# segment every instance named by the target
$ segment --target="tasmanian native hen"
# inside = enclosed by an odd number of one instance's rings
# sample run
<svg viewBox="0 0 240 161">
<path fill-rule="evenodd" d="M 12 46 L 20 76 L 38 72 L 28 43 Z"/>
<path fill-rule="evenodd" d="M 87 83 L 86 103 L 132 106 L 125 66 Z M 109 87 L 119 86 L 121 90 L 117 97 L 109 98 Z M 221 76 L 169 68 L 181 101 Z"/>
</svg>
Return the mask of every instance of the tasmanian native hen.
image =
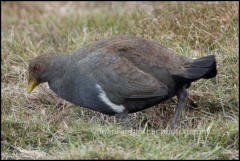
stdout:
<svg viewBox="0 0 240 161">
<path fill-rule="evenodd" d="M 215 56 L 211 55 L 196 59 L 193 59 L 180 55 L 156 42 L 142 38 L 130 36 L 119 36 L 115 37 L 93 42 L 86 45 L 76 51 L 70 55 L 64 54 L 52 53 L 42 54 L 31 60 L 29 67 L 29 74 L 27 90 L 30 93 L 39 83 L 48 82 L 49 86 L 57 95 L 74 104 L 94 110 L 105 114 L 114 115 L 123 120 L 127 117 L 128 113 L 140 111 L 158 104 L 167 99 L 176 95 L 178 99 L 176 111 L 170 125 L 171 129 L 174 129 L 177 123 L 184 106 L 186 105 L 188 95 L 187 88 L 189 88 L 192 82 L 202 78 L 207 79 L 215 77 L 217 73 Z"/>
</svg>

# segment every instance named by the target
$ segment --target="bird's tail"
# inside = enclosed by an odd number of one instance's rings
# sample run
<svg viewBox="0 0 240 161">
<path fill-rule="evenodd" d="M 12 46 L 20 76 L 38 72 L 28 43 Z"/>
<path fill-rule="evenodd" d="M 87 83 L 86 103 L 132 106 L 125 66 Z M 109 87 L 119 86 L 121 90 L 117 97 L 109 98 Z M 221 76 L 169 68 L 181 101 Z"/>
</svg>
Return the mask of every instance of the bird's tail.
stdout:
<svg viewBox="0 0 240 161">
<path fill-rule="evenodd" d="M 196 80 L 202 78 L 208 79 L 211 78 L 215 77 L 217 75 L 216 62 L 215 55 L 210 55 L 201 58 L 195 59 L 186 67 L 187 70 L 186 75 L 185 77 L 192 80 Z"/>
</svg>

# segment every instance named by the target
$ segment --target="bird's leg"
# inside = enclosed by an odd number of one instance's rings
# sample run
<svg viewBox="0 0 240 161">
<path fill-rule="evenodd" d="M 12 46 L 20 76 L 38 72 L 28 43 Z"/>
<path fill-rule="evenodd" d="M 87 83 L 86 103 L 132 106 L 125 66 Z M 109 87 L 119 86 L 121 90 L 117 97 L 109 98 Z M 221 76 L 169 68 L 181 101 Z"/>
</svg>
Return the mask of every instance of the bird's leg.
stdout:
<svg viewBox="0 0 240 161">
<path fill-rule="evenodd" d="M 177 94 L 178 102 L 177 106 L 176 111 L 170 125 L 171 130 L 174 130 L 175 128 L 182 111 L 186 104 L 188 96 L 188 92 L 186 88 L 187 87 L 186 85 L 184 86 L 179 90 L 178 90 Z"/>
<path fill-rule="evenodd" d="M 124 126 L 128 127 L 132 127 L 132 123 L 130 119 L 128 117 L 128 112 L 126 111 L 122 111 L 124 112 L 118 113 L 117 112 L 116 116 L 119 120 L 120 118 L 120 120 L 124 125 Z"/>
</svg>

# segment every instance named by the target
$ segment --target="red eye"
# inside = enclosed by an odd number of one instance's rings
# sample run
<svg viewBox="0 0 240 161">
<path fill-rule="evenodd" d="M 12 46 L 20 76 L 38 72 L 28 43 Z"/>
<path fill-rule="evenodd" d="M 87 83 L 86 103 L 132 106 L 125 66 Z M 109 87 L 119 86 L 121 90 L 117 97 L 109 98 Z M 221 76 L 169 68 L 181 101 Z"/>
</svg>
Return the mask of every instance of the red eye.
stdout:
<svg viewBox="0 0 240 161">
<path fill-rule="evenodd" d="M 35 71 L 37 71 L 41 68 L 40 67 L 39 65 L 35 65 L 34 68 Z"/>
</svg>

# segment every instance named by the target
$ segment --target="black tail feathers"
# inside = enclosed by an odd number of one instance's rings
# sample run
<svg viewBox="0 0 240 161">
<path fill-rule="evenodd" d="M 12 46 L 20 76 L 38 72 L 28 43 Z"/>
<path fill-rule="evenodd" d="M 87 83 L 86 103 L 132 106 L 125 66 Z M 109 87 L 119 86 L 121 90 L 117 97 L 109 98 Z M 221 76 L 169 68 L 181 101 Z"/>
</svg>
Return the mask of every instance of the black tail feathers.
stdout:
<svg viewBox="0 0 240 161">
<path fill-rule="evenodd" d="M 188 79 L 196 80 L 197 79 L 203 78 L 207 79 L 215 77 L 217 75 L 216 62 L 215 55 L 211 55 L 204 57 L 196 59 L 195 59 L 186 67 L 187 71 L 186 77 L 187 75 Z"/>
</svg>

